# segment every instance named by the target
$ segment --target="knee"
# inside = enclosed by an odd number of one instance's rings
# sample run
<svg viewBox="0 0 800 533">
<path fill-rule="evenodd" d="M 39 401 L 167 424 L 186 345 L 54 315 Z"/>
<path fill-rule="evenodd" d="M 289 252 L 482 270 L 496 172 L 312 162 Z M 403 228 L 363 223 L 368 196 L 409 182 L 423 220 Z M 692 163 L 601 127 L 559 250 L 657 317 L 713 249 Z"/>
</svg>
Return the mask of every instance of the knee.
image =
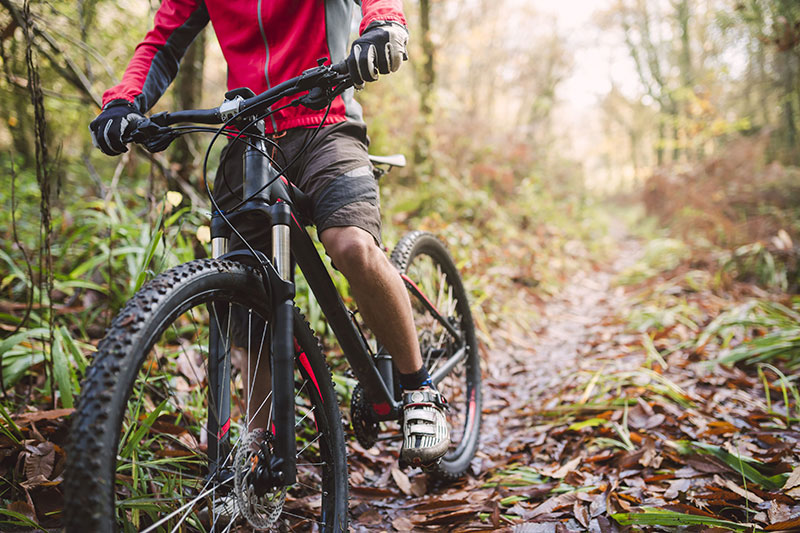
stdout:
<svg viewBox="0 0 800 533">
<path fill-rule="evenodd" d="M 376 245 L 372 236 L 365 231 L 355 228 L 330 228 L 324 232 L 321 238 L 328 254 L 337 268 L 347 277 L 366 274 L 378 267 L 380 259 L 384 255 Z"/>
</svg>

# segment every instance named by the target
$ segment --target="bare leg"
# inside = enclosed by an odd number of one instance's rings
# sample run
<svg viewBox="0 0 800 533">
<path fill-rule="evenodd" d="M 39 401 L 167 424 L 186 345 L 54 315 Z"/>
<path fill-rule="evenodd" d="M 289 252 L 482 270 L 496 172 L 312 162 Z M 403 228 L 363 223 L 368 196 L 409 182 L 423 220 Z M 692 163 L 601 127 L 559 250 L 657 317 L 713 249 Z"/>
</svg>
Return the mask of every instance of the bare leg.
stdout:
<svg viewBox="0 0 800 533">
<path fill-rule="evenodd" d="M 331 227 L 320 233 L 320 239 L 336 266 L 348 280 L 352 294 L 367 325 L 392 356 L 395 365 L 401 373 L 410 374 L 422 369 L 422 359 L 414 325 L 411 306 L 407 291 L 398 272 L 380 248 L 376 246 L 372 236 L 368 232 L 356 227 Z"/>
</svg>

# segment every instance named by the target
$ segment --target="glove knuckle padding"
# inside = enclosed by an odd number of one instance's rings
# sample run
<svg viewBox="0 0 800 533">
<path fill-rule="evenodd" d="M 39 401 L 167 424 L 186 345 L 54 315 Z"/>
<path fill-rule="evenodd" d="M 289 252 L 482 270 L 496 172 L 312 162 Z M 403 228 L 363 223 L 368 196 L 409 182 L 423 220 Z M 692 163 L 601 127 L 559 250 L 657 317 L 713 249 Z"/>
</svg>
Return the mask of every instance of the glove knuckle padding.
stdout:
<svg viewBox="0 0 800 533">
<path fill-rule="evenodd" d="M 376 81 L 380 74 L 388 74 L 399 69 L 401 62 L 408 58 L 406 50 L 408 38 L 408 31 L 401 25 L 389 22 L 379 22 L 369 26 L 362 36 L 354 42 L 348 61 L 348 67 L 357 87 L 363 86 L 364 81 Z"/>
<path fill-rule="evenodd" d="M 362 45 L 355 45 L 354 48 L 356 56 L 356 62 L 358 74 L 361 80 L 369 82 L 377 80 L 377 69 L 375 63 L 376 50 L 374 45 L 370 44 L 366 44 Z"/>
<path fill-rule="evenodd" d="M 130 105 L 110 105 L 97 118 L 90 123 L 90 128 L 93 144 L 107 155 L 118 155 L 128 150 L 123 137 L 128 130 L 134 128 L 143 117 Z"/>
</svg>

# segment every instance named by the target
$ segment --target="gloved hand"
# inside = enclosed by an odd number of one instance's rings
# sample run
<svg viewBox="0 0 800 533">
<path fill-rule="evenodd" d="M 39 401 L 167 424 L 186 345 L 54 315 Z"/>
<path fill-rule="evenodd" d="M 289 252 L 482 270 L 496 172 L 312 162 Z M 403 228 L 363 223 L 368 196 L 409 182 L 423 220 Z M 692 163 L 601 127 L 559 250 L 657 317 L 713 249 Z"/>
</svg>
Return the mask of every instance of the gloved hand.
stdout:
<svg viewBox="0 0 800 533">
<path fill-rule="evenodd" d="M 354 41 L 347 61 L 349 72 L 355 83 L 356 88 L 363 88 L 364 82 L 377 80 L 380 74 L 388 74 L 399 69 L 402 62 L 408 59 L 407 51 L 408 31 L 403 25 L 394 22 L 378 21 L 370 24 L 359 38 Z"/>
<path fill-rule="evenodd" d="M 107 155 L 118 155 L 128 151 L 126 144 L 123 140 L 124 136 L 134 130 L 139 122 L 146 119 L 130 102 L 123 100 L 113 100 L 107 104 L 103 110 L 89 125 L 93 144 Z"/>
</svg>

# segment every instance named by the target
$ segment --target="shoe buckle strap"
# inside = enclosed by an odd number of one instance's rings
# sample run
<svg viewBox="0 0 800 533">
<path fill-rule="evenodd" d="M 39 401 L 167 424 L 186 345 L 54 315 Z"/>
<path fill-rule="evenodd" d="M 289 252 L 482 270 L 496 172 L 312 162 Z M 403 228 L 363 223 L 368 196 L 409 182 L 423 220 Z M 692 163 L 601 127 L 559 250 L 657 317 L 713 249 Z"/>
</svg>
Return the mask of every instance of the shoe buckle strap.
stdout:
<svg viewBox="0 0 800 533">
<path fill-rule="evenodd" d="M 407 406 L 411 404 L 418 404 L 431 403 L 439 407 L 443 408 L 447 407 L 447 403 L 444 397 L 439 392 L 434 389 L 423 389 L 404 392 L 404 402 Z"/>
<path fill-rule="evenodd" d="M 408 424 L 408 430 L 409 436 L 428 435 L 436 435 L 435 426 L 427 424 Z"/>
<path fill-rule="evenodd" d="M 436 414 L 428 410 L 414 406 L 410 406 L 405 413 L 405 418 L 410 421 L 419 421 L 417 420 L 426 421 L 434 424 L 437 420 Z"/>
</svg>

